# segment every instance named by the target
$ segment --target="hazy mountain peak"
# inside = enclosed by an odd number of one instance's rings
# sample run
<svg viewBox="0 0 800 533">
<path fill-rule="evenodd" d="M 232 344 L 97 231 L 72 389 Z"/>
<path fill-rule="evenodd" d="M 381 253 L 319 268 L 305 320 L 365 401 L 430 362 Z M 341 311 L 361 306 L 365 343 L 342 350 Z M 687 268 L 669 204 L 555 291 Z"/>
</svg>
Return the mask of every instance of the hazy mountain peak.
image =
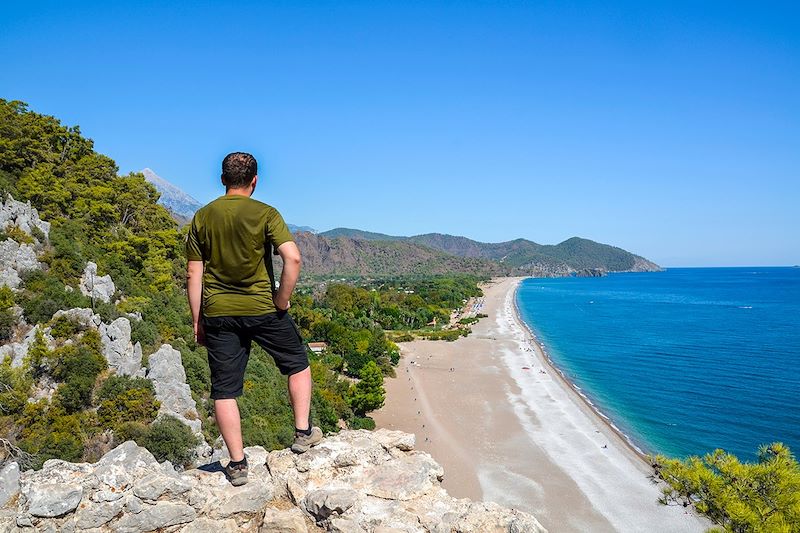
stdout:
<svg viewBox="0 0 800 533">
<path fill-rule="evenodd" d="M 149 183 L 153 184 L 161 194 L 159 202 L 180 217 L 190 219 L 203 204 L 188 194 L 178 187 L 158 175 L 151 168 L 144 168 L 141 172 Z"/>
</svg>

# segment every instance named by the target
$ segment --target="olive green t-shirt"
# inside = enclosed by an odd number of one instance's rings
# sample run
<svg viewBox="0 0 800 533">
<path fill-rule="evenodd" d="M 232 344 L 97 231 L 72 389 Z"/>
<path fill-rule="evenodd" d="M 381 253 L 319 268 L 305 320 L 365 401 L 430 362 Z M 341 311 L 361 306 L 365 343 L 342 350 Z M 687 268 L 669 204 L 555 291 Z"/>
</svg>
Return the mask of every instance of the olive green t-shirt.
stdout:
<svg viewBox="0 0 800 533">
<path fill-rule="evenodd" d="M 192 220 L 186 243 L 186 256 L 189 261 L 204 261 L 202 301 L 202 314 L 209 317 L 226 316 L 254 316 L 276 311 L 272 298 L 275 285 L 270 252 L 286 242 L 294 240 L 280 213 L 275 208 L 246 196 L 226 195 L 218 198 L 197 211 Z"/>
</svg>

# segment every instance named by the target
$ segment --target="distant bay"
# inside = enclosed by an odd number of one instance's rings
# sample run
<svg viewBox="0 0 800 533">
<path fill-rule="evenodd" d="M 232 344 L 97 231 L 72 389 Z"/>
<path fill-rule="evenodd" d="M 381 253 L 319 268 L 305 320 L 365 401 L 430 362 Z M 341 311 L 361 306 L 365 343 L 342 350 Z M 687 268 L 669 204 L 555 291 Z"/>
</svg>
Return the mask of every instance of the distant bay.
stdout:
<svg viewBox="0 0 800 533">
<path fill-rule="evenodd" d="M 543 342 L 551 358 L 585 394 L 646 452 L 682 456 L 707 453 L 719 447 L 748 460 L 754 459 L 758 445 L 781 440 L 798 456 L 800 449 L 800 268 L 753 268 L 725 268 L 669 269 L 663 272 L 614 274 L 600 278 L 525 279 L 518 288 L 517 301 L 521 316 Z"/>
</svg>

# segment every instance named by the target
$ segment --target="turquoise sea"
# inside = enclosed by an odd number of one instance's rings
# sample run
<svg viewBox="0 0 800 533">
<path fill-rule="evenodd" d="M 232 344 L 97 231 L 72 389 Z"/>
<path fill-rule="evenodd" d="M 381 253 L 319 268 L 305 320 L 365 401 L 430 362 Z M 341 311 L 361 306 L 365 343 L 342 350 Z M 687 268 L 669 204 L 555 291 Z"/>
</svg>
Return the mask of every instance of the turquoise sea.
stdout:
<svg viewBox="0 0 800 533">
<path fill-rule="evenodd" d="M 517 303 L 522 318 L 537 335 L 555 364 L 644 451 L 680 456 L 705 453 L 719 447 L 752 461 L 760 444 L 782 440 L 800 457 L 800 268 L 752 268 L 677 268 L 655 273 L 619 273 L 600 278 L 525 279 L 518 288 Z"/>
</svg>

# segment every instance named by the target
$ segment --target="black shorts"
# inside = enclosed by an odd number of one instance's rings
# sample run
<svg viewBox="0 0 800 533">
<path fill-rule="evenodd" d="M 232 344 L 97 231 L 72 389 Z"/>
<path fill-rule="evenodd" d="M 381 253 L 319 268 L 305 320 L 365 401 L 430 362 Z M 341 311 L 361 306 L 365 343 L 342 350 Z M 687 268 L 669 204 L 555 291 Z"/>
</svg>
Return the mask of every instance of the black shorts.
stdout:
<svg viewBox="0 0 800 533">
<path fill-rule="evenodd" d="M 202 317 L 211 376 L 211 399 L 227 399 L 242 396 L 244 376 L 253 340 L 272 356 L 282 375 L 291 375 L 306 369 L 309 365 L 308 357 L 299 330 L 289 314 L 285 310 L 257 316 Z"/>
</svg>

